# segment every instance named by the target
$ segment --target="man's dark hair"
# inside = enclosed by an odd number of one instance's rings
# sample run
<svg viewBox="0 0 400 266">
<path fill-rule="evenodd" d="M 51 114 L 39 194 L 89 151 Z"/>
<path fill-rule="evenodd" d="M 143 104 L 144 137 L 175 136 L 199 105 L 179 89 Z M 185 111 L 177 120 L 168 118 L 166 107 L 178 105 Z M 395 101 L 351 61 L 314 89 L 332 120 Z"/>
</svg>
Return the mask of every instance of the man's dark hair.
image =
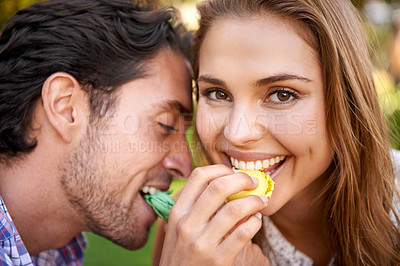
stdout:
<svg viewBox="0 0 400 266">
<path fill-rule="evenodd" d="M 0 154 L 12 156 L 31 151 L 36 145 L 36 140 L 28 137 L 35 104 L 41 95 L 42 85 L 49 76 L 56 72 L 66 72 L 75 77 L 89 95 L 91 111 L 91 119 L 98 118 L 115 103 L 115 90 L 121 85 L 145 75 L 144 64 L 163 48 L 168 47 L 185 56 L 184 27 L 177 23 L 175 9 L 165 8 L 153 10 L 143 5 L 137 5 L 127 0 L 54 0 L 36 4 L 22 10 L 12 17 L 3 29 L 0 38 Z"/>
</svg>

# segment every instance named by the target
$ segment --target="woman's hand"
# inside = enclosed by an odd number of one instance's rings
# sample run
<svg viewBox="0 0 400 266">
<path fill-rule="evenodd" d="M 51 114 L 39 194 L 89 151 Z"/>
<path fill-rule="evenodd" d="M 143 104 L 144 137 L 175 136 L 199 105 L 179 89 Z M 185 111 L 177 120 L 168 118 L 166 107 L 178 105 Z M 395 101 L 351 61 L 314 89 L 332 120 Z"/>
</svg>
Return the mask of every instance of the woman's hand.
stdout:
<svg viewBox="0 0 400 266">
<path fill-rule="evenodd" d="M 262 252 L 261 248 L 257 245 L 253 243 L 249 242 L 236 258 L 234 264 L 232 265 L 237 266 L 270 266 L 270 262 L 268 258 L 266 258 Z"/>
<path fill-rule="evenodd" d="M 177 201 L 170 212 L 168 225 L 160 265 L 232 265 L 239 254 L 251 240 L 261 226 L 261 215 L 257 212 L 266 207 L 267 201 L 266 196 L 250 196 L 229 202 L 224 205 L 225 199 L 230 195 L 246 189 L 247 190 L 255 189 L 259 181 L 243 173 L 235 173 L 229 168 L 223 165 L 212 165 L 195 169 L 182 190 Z"/>
</svg>

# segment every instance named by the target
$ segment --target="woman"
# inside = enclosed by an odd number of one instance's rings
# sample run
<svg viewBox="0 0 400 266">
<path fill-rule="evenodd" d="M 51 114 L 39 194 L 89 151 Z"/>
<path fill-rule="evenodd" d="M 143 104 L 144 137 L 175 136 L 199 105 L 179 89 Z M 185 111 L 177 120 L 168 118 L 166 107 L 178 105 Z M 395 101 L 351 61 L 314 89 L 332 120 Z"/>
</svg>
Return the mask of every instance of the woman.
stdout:
<svg viewBox="0 0 400 266">
<path fill-rule="evenodd" d="M 161 263 L 202 259 L 204 263 L 232 264 L 234 260 L 245 265 L 263 264 L 284 265 L 400 265 L 399 205 L 386 127 L 373 85 L 368 50 L 353 6 L 346 0 L 209 0 L 198 5 L 201 17 L 195 45 L 195 76 L 198 83 L 197 132 L 211 162 L 245 170 L 262 167 L 275 182 L 275 190 L 269 202 L 263 206 L 254 200 L 250 208 L 241 198 L 235 211 L 231 201 L 215 213 L 215 209 L 223 197 L 241 186 L 228 183 L 226 175 L 232 183 L 245 178 L 239 174 L 233 175 L 220 165 L 197 169 L 190 177 L 171 213 L 164 249 L 168 250 L 172 242 L 182 246 L 181 253 L 168 258 L 163 257 Z M 256 246 L 248 243 L 259 224 L 249 215 L 258 211 L 263 215 L 263 227 L 253 240 L 260 246 L 265 257 L 261 255 Z M 242 182 L 242 187 L 252 188 L 249 183 Z M 247 233 L 240 229 L 244 223 L 247 227 Z M 238 247 L 230 253 L 226 247 Z M 222 233 L 222 228 L 225 224 L 228 229 Z M 199 175 L 204 183 L 200 186 Z"/>
</svg>

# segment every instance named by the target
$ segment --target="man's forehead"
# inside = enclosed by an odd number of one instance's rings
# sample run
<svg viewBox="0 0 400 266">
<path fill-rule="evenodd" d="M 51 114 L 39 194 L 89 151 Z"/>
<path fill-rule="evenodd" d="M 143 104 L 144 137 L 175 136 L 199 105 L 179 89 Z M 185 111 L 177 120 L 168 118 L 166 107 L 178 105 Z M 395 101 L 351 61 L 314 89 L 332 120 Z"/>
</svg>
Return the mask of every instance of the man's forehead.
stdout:
<svg viewBox="0 0 400 266">
<path fill-rule="evenodd" d="M 167 100 L 163 102 L 156 107 L 159 112 L 160 112 L 176 111 L 182 114 L 190 114 L 192 113 L 192 109 L 191 106 L 186 106 L 181 102 L 177 100 Z"/>
<path fill-rule="evenodd" d="M 188 114 L 192 113 L 191 86 L 191 78 L 187 63 L 183 56 L 176 52 L 169 49 L 162 49 L 157 53 L 155 57 L 146 62 L 146 63 L 143 67 L 144 71 L 144 75 L 142 79 L 147 85 L 148 90 L 146 94 L 154 101 L 154 106 L 153 110 L 158 113 L 167 112 L 175 112 L 183 114 Z"/>
</svg>

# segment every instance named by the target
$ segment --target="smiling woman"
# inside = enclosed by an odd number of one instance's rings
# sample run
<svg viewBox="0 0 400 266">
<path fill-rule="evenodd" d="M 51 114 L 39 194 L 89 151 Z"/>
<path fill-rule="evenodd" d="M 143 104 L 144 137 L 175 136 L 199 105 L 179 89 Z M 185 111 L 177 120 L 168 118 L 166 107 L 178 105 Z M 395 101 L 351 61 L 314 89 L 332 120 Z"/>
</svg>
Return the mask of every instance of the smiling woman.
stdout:
<svg viewBox="0 0 400 266">
<path fill-rule="evenodd" d="M 240 23 L 232 19 L 219 19 L 210 29 L 203 41 L 199 54 L 199 97 L 197 117 L 197 127 L 201 140 L 213 161 L 217 163 L 226 163 L 227 159 L 238 161 L 240 169 L 246 170 L 247 166 L 261 161 L 265 162 L 264 171 L 271 172 L 271 178 L 276 182 L 277 190 L 263 214 L 270 215 L 283 207 L 295 196 L 302 198 L 301 194 L 307 195 L 313 189 L 311 185 L 315 180 L 326 172 L 333 158 L 333 151 L 329 143 L 326 128 L 323 79 L 317 56 L 313 49 L 298 33 L 299 28 L 293 22 L 283 20 L 276 16 L 259 15 L 248 18 L 241 18 Z M 310 115 L 315 115 L 315 134 L 309 134 L 305 129 L 296 134 L 298 127 L 306 128 Z M 202 126 L 203 121 L 213 121 L 216 126 L 205 133 Z M 220 92 L 228 96 L 221 100 L 215 96 Z M 293 124 L 290 118 L 297 116 L 297 124 Z M 205 81 L 204 76 L 214 77 Z M 216 84 L 213 80 L 220 80 Z M 274 158 L 278 158 L 276 163 Z"/>
</svg>

